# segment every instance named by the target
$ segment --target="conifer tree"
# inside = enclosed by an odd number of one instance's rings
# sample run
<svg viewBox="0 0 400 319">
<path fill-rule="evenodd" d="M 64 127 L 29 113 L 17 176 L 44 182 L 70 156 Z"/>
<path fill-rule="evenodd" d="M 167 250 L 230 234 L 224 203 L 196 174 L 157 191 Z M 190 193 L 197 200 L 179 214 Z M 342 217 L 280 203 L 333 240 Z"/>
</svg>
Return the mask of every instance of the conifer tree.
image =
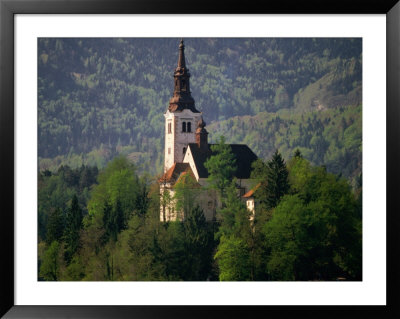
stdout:
<svg viewBox="0 0 400 319">
<path fill-rule="evenodd" d="M 118 199 L 114 207 L 113 208 L 107 199 L 104 204 L 103 217 L 103 221 L 105 232 L 104 239 L 106 243 L 110 238 L 116 241 L 118 234 L 121 230 L 125 228 L 124 219 L 124 215 L 121 203 Z"/>
<path fill-rule="evenodd" d="M 65 247 L 65 259 L 68 265 L 70 261 L 71 261 L 72 257 L 77 250 L 79 246 L 79 238 L 80 232 L 82 225 L 82 211 L 79 206 L 78 199 L 75 194 L 72 199 L 71 206 L 67 212 L 66 219 L 66 224 L 64 233 Z"/>
<path fill-rule="evenodd" d="M 212 256 L 212 234 L 206 222 L 203 210 L 197 205 L 189 211 L 185 217 L 183 224 L 184 233 L 185 239 L 184 243 L 186 255 L 187 268 L 187 272 L 185 280 L 206 280 L 210 271 Z"/>
<path fill-rule="evenodd" d="M 104 238 L 104 242 L 107 242 L 111 236 L 111 235 L 113 231 L 113 224 L 114 224 L 112 219 L 113 215 L 113 210 L 111 205 L 107 199 L 104 204 L 103 213 L 103 218 L 104 230 L 105 230 L 103 238 Z"/>
<path fill-rule="evenodd" d="M 260 204 L 259 210 L 260 209 L 264 211 L 276 207 L 281 197 L 289 192 L 290 185 L 288 176 L 289 176 L 288 170 L 284 161 L 280 153 L 276 150 L 271 159 L 271 160 L 265 163 L 260 159 L 254 162 L 252 166 L 253 170 L 251 174 L 251 178 L 257 180 L 260 184 L 255 193 L 255 195 Z M 300 151 L 296 155 L 301 156 Z"/>
<path fill-rule="evenodd" d="M 288 171 L 285 163 L 280 153 L 276 150 L 271 159 L 267 164 L 267 179 L 265 183 L 266 198 L 264 199 L 268 209 L 276 207 L 280 200 L 282 196 L 288 193 L 289 189 Z"/>
<path fill-rule="evenodd" d="M 254 244 L 252 230 L 249 219 L 250 215 L 244 203 L 237 194 L 236 187 L 236 181 L 233 180 L 227 190 L 226 206 L 218 211 L 221 220 L 221 224 L 217 235 L 219 242 L 216 253 L 214 257 L 218 264 L 219 272 L 219 279 L 222 281 L 226 280 L 230 281 L 237 280 L 253 280 L 253 270 L 254 266 L 253 262 L 254 252 L 253 248 Z"/>
<path fill-rule="evenodd" d="M 62 238 L 64 229 L 64 215 L 61 209 L 57 207 L 56 209 L 51 210 L 47 226 L 46 241 L 49 246 L 53 241 L 58 241 Z"/>
<path fill-rule="evenodd" d="M 117 239 L 117 237 L 118 233 L 126 227 L 126 222 L 124 218 L 124 213 L 122 208 L 122 204 L 120 200 L 118 199 L 113 209 L 113 220 L 115 224 L 114 229 L 114 231 L 112 235 L 115 242 Z"/>
<path fill-rule="evenodd" d="M 294 157 L 297 158 L 303 158 L 303 157 L 300 150 L 297 148 L 294 153 Z"/>
</svg>

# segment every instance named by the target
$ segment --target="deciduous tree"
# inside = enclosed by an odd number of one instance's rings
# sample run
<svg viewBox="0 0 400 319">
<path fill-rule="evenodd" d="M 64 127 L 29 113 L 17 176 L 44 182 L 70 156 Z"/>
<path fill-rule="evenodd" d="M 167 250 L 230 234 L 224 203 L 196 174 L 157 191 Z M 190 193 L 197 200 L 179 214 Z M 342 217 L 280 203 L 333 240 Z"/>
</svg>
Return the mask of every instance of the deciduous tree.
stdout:
<svg viewBox="0 0 400 319">
<path fill-rule="evenodd" d="M 225 197 L 225 190 L 230 184 L 236 170 L 236 161 L 229 145 L 225 143 L 225 138 L 221 136 L 217 144 L 210 146 L 213 154 L 204 164 L 209 173 L 208 180 L 211 187 L 217 189 L 222 199 L 226 198 Z"/>
</svg>

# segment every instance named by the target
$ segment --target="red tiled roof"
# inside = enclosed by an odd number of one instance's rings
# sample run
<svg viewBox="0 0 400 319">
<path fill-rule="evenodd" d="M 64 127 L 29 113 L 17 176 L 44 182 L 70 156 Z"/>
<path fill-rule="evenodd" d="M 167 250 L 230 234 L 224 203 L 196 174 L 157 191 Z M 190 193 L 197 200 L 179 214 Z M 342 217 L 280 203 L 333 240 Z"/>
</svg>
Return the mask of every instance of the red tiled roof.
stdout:
<svg viewBox="0 0 400 319">
<path fill-rule="evenodd" d="M 178 180 L 181 175 L 186 173 L 189 172 L 194 178 L 194 175 L 190 167 L 189 163 L 174 163 L 172 167 L 166 172 L 163 175 L 158 181 L 161 183 L 173 183 Z"/>
<path fill-rule="evenodd" d="M 257 185 L 241 197 L 246 198 L 253 197 L 254 192 L 258 189 L 261 184 L 262 183 L 258 183 Z"/>
<path fill-rule="evenodd" d="M 173 170 L 175 169 L 176 163 L 174 163 L 172 167 L 165 172 L 158 180 L 160 182 L 166 182 L 170 180 L 172 176 Z"/>
</svg>

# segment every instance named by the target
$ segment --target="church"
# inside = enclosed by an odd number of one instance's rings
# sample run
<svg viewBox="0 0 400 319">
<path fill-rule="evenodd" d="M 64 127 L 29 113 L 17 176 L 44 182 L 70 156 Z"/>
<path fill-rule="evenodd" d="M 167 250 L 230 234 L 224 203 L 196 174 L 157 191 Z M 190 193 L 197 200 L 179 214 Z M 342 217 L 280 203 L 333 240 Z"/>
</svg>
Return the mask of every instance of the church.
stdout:
<svg viewBox="0 0 400 319">
<path fill-rule="evenodd" d="M 162 176 L 159 180 L 161 198 L 169 198 L 168 204 L 161 199 L 160 212 L 160 220 L 165 222 L 184 219 L 183 213 L 177 210 L 174 201 L 174 186 L 187 173 L 196 181 L 196 185 L 192 185 L 200 190 L 196 202 L 202 208 L 207 221 L 211 221 L 217 218 L 216 214 L 217 208 L 221 206 L 216 193 L 213 189 L 207 189 L 208 172 L 204 164 L 213 154 L 211 146 L 208 142 L 208 134 L 202 113 L 196 109 L 195 103 L 190 90 L 190 75 L 189 70 L 186 66 L 183 40 L 181 40 L 179 46 L 178 64 L 174 72 L 174 88 L 173 95 L 169 102 L 169 106 L 164 115 L 165 119 L 165 152 L 164 171 Z M 248 196 L 253 184 L 250 178 L 252 163 L 258 158 L 247 145 L 237 144 L 229 144 L 236 160 L 236 174 L 238 194 L 245 200 L 248 208 L 253 198 Z"/>
</svg>

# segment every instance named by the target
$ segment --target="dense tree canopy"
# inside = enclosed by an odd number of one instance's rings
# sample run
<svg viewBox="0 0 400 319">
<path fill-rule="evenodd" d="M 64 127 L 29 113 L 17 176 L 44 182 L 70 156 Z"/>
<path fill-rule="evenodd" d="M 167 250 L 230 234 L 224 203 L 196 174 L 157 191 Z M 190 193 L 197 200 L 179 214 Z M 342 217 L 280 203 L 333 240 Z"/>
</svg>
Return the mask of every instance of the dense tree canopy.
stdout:
<svg viewBox="0 0 400 319">
<path fill-rule="evenodd" d="M 270 222 L 265 225 L 265 233 L 267 245 L 272 248 L 268 263 L 268 269 L 274 278 L 280 280 L 307 280 L 320 279 L 329 280 L 339 277 L 361 280 L 361 218 L 358 214 L 356 199 L 346 181 L 326 172 L 325 168 L 310 166 L 304 158 L 294 157 L 291 164 L 290 177 L 294 194 L 285 196 L 276 208 Z"/>
<path fill-rule="evenodd" d="M 117 158 L 100 171 L 95 186 L 91 188 L 86 204 L 88 209 L 82 210 L 77 196 L 71 194 L 71 199 L 67 204 L 65 220 L 60 207 L 52 207 L 45 228 L 46 240 L 39 240 L 39 279 L 44 280 L 218 280 L 238 281 L 251 280 L 334 280 L 341 278 L 352 280 L 362 280 L 362 254 L 361 188 L 354 191 L 344 178 L 327 172 L 326 168 L 313 165 L 298 152 L 286 163 L 278 152 L 266 164 L 259 160 L 252 174 L 268 181 L 278 175 L 269 174 L 271 169 L 284 175 L 284 188 L 275 204 L 259 205 L 268 202 L 271 193 L 276 195 L 275 188 L 255 193 L 256 208 L 254 212 L 249 211 L 237 190 L 237 182 L 234 178 L 225 188 L 224 205 L 217 208 L 217 221 L 207 222 L 201 209 L 197 204 L 200 187 L 190 174 L 183 174 L 176 187 L 176 196 L 170 199 L 173 204 L 178 202 L 183 213 L 183 221 L 160 222 L 160 205 L 163 201 L 157 182 L 149 186 L 146 180 L 137 177 L 135 167 L 122 157 Z M 56 179 L 63 183 L 65 176 L 50 175 L 42 177 L 40 188 L 43 197 L 51 197 L 59 194 L 57 189 L 47 187 Z M 221 153 L 215 152 L 217 158 Z"/>
</svg>

